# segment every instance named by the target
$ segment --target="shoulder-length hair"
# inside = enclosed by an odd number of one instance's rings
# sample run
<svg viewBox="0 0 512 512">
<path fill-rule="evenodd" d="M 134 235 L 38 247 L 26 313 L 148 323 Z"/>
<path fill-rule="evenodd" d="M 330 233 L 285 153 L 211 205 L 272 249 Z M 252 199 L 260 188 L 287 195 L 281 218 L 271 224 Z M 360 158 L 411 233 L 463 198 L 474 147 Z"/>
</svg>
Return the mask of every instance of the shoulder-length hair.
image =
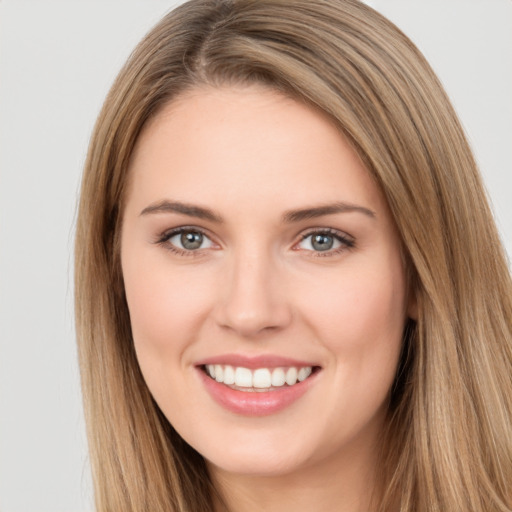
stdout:
<svg viewBox="0 0 512 512">
<path fill-rule="evenodd" d="M 309 104 L 330 117 L 359 154 L 387 200 L 402 242 L 410 285 L 418 306 L 417 320 L 408 323 L 396 380 L 391 392 L 386 438 L 382 443 L 383 490 L 378 509 L 423 512 L 512 510 L 512 284 L 505 258 L 472 153 L 449 100 L 423 56 L 403 33 L 371 8 L 355 0 L 191 0 L 168 14 L 140 43 L 116 79 L 94 128 L 83 177 L 76 234 L 76 322 L 86 417 L 97 508 L 101 512 L 205 512 L 211 510 L 213 490 L 202 457 L 181 440 L 155 404 L 141 376 L 134 351 L 120 265 L 119 241 L 129 162 L 135 143 L 146 122 L 181 93 L 194 87 L 258 83 Z"/>
</svg>

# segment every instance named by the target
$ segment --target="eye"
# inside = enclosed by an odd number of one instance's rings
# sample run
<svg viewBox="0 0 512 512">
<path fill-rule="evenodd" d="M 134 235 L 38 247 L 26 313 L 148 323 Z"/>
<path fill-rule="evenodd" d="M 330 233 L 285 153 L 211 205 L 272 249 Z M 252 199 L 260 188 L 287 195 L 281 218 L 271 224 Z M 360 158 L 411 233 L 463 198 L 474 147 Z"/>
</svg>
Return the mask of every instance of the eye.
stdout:
<svg viewBox="0 0 512 512">
<path fill-rule="evenodd" d="M 300 242 L 295 246 L 299 249 L 320 253 L 336 253 L 348 248 L 354 247 L 354 240 L 343 233 L 333 230 L 327 229 L 329 230 L 319 230 L 305 234 Z"/>
<path fill-rule="evenodd" d="M 213 241 L 201 231 L 194 228 L 178 228 L 163 235 L 158 241 L 158 243 L 165 245 L 171 250 L 181 253 L 192 252 L 213 247 Z"/>
<path fill-rule="evenodd" d="M 196 231 L 183 231 L 180 233 L 175 235 L 169 239 L 169 242 L 178 247 L 182 249 L 189 250 L 196 250 L 201 248 L 204 243 L 207 247 L 212 244 L 207 237 L 201 233 Z"/>
</svg>

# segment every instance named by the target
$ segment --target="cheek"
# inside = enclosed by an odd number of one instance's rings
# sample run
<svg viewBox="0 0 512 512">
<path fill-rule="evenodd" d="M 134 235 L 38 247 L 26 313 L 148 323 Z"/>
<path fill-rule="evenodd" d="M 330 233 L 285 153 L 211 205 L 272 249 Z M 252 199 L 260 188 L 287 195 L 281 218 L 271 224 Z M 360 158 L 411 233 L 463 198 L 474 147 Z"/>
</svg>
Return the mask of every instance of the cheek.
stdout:
<svg viewBox="0 0 512 512">
<path fill-rule="evenodd" d="M 353 273 L 348 275 L 340 276 L 339 280 L 333 279 L 325 286 L 321 286 L 316 289 L 314 295 L 310 294 L 307 301 L 304 305 L 304 309 L 308 311 L 311 323 L 317 323 L 327 337 L 335 343 L 337 339 L 342 346 L 343 340 L 350 341 L 358 345 L 362 343 L 370 343 L 378 338 L 391 336 L 398 331 L 401 332 L 405 321 L 404 300 L 404 288 L 400 275 L 395 280 L 392 276 L 380 274 L 374 271 L 368 271 L 364 275 Z"/>
<path fill-rule="evenodd" d="M 175 319 L 180 318 L 179 309 L 184 306 L 173 293 L 169 293 L 169 288 L 164 281 L 153 274 L 139 270 L 131 273 L 129 268 L 124 270 L 125 287 L 131 322 L 133 335 L 136 346 L 153 344 L 157 347 L 161 344 L 161 350 L 165 347 L 168 336 Z"/>
<path fill-rule="evenodd" d="M 307 304 L 307 320 L 319 341 L 330 355 L 328 369 L 333 378 L 332 383 L 325 395 L 326 402 L 336 404 L 329 413 L 326 425 L 343 425 L 344 429 L 325 426 L 333 440 L 355 435 L 368 425 L 372 425 L 375 417 L 377 422 L 382 421 L 386 401 L 395 376 L 400 354 L 406 317 L 404 304 L 405 298 L 404 284 L 400 264 L 397 272 L 379 272 L 378 268 L 364 272 L 350 272 L 331 282 L 326 286 L 316 289 Z"/>
<path fill-rule="evenodd" d="M 340 389 L 351 390 L 359 397 L 367 396 L 370 401 L 379 401 L 386 393 L 394 378 L 400 353 L 406 316 L 405 311 L 405 286 L 401 262 L 393 260 L 384 266 L 375 265 L 349 269 L 320 286 L 312 285 L 313 292 L 303 306 L 305 317 L 321 343 L 331 355 L 331 360 L 335 369 Z"/>
<path fill-rule="evenodd" d="M 165 262 L 165 255 L 159 260 L 133 257 L 129 256 L 123 262 L 123 272 L 126 294 L 130 315 L 134 343 L 141 367 L 148 363 L 164 364 L 164 360 L 182 353 L 197 335 L 197 331 L 202 324 L 210 302 L 211 279 L 207 276 L 193 276 L 185 269 L 172 269 Z"/>
<path fill-rule="evenodd" d="M 140 369 L 151 394 L 170 420 L 172 411 L 181 411 L 190 407 L 190 398 L 177 390 L 183 390 L 183 376 L 190 373 L 190 369 L 187 365 L 189 349 L 199 337 L 204 324 L 205 313 L 208 309 L 210 284 L 206 276 L 195 276 L 201 279 L 193 279 L 186 269 L 170 269 L 168 264 L 161 260 L 138 258 L 134 252 L 123 261 L 123 274 L 135 350 Z"/>
</svg>

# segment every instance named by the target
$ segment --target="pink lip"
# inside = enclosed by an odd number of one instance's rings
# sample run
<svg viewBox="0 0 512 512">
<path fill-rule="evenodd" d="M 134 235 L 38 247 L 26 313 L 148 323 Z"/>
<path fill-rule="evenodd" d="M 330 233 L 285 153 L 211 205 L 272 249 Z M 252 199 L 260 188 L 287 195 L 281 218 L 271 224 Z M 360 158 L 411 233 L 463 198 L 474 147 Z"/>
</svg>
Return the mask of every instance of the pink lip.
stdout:
<svg viewBox="0 0 512 512">
<path fill-rule="evenodd" d="M 319 372 L 315 372 L 307 379 L 292 386 L 286 386 L 275 388 L 270 391 L 261 392 L 257 391 L 239 391 L 216 381 L 206 374 L 202 367 L 197 367 L 199 375 L 207 391 L 213 399 L 215 401 L 224 408 L 234 413 L 247 416 L 264 416 L 273 414 L 283 410 L 301 398 L 314 383 Z M 308 366 L 306 363 L 301 366 Z"/>
<path fill-rule="evenodd" d="M 250 369 L 267 368 L 288 367 L 293 366 L 298 368 L 310 366 L 320 366 L 314 363 L 281 356 L 269 355 L 250 356 L 234 354 L 225 354 L 201 360 L 196 363 L 196 366 L 215 365 L 215 364 L 228 365 L 238 367 L 242 367 Z"/>
</svg>

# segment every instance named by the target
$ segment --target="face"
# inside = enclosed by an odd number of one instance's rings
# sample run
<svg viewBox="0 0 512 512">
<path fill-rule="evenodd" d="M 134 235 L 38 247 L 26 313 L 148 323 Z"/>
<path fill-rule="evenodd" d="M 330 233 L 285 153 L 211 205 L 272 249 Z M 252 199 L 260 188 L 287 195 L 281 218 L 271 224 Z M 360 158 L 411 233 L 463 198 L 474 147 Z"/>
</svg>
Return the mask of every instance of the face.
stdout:
<svg viewBox="0 0 512 512">
<path fill-rule="evenodd" d="M 242 474 L 275 475 L 371 456 L 383 425 L 389 392 L 396 370 L 407 311 L 406 288 L 399 241 L 385 201 L 355 152 L 327 118 L 299 102 L 260 87 L 195 89 L 165 107 L 142 132 L 130 165 L 130 184 L 123 218 L 121 260 L 136 352 L 147 385 L 164 414 L 184 439 L 206 458 L 211 468 Z"/>
</svg>

